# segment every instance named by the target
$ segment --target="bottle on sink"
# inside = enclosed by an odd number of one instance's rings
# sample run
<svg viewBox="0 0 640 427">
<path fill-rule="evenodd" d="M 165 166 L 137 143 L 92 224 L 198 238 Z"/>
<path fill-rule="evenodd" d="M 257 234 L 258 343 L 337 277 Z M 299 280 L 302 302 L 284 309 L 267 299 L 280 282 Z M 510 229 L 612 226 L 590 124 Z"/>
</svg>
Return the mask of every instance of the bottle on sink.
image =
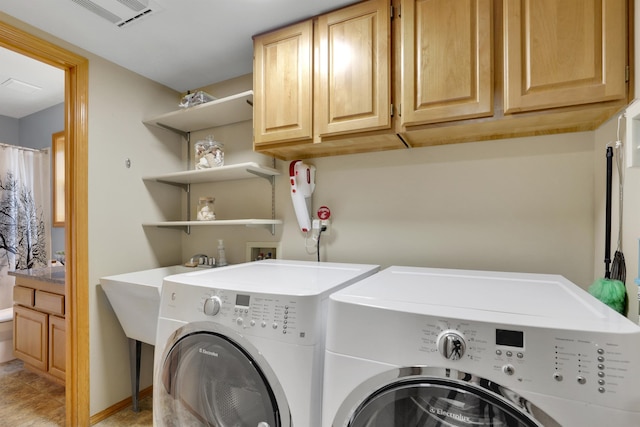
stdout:
<svg viewBox="0 0 640 427">
<path fill-rule="evenodd" d="M 227 265 L 225 250 L 223 239 L 219 239 L 218 242 L 218 257 L 216 265 L 218 267 L 222 267 Z"/>
</svg>

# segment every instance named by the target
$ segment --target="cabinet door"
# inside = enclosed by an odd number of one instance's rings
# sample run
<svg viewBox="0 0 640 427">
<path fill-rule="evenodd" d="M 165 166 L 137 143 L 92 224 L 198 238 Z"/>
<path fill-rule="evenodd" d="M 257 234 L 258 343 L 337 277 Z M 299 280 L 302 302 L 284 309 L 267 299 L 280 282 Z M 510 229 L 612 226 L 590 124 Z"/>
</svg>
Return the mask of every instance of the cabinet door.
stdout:
<svg viewBox="0 0 640 427">
<path fill-rule="evenodd" d="M 312 138 L 312 37 L 313 26 L 310 20 L 271 33 L 254 37 L 254 144 L 259 145 L 264 143 L 309 140 Z"/>
<path fill-rule="evenodd" d="M 320 16 L 317 22 L 317 68 L 316 75 L 318 82 L 314 102 L 317 133 L 320 137 L 332 135 L 391 128 L 390 107 L 391 103 L 390 56 L 390 2 L 386 0 L 370 0 Z"/>
<path fill-rule="evenodd" d="M 401 7 L 402 49 L 402 80 L 401 115 L 402 125 L 407 125 L 440 122 L 493 115 L 493 91 L 492 4 L 491 0 L 402 0 Z"/>
<path fill-rule="evenodd" d="M 624 0 L 504 0 L 504 74 L 505 78 L 504 105 L 506 113 L 592 103 L 620 99 L 626 96 L 625 74 L 626 60 L 626 13 Z"/>
<path fill-rule="evenodd" d="M 64 318 L 53 315 L 49 317 L 49 344 L 48 348 L 49 366 L 49 373 L 54 376 L 65 381 L 66 365 L 66 331 L 65 320 Z"/>
<path fill-rule="evenodd" d="M 14 353 L 16 357 L 22 360 L 26 363 L 46 372 L 48 367 L 48 315 L 40 312 L 16 305 L 14 308 Z"/>
</svg>

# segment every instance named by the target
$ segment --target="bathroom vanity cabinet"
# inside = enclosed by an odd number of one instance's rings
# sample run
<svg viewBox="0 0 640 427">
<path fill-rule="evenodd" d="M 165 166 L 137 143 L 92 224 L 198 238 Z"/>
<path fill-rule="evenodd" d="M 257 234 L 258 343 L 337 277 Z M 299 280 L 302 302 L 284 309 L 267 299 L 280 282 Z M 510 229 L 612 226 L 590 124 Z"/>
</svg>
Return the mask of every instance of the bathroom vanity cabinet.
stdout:
<svg viewBox="0 0 640 427">
<path fill-rule="evenodd" d="M 23 361 L 27 369 L 43 375 L 59 383 L 64 383 L 66 372 L 65 348 L 66 344 L 65 305 L 65 281 L 64 266 L 38 269 L 20 270 L 8 273 L 16 277 L 13 294 L 14 302 L 14 356 Z"/>
</svg>

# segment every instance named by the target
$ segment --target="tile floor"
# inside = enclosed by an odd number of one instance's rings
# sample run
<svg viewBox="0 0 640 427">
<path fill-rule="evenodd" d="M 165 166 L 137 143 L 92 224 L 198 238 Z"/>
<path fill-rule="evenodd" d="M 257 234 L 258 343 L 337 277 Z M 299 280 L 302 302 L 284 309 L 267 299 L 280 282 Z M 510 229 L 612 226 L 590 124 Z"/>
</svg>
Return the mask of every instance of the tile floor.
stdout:
<svg viewBox="0 0 640 427">
<path fill-rule="evenodd" d="M 0 364 L 0 418 L 2 426 L 31 427 L 63 427 L 65 422 L 65 392 L 64 387 L 24 369 L 22 361 L 15 360 Z M 114 427 L 118 426 L 139 427 L 152 426 L 152 400 L 150 396 L 140 401 L 140 410 L 137 414 L 129 407 L 96 424 L 97 427 Z"/>
</svg>

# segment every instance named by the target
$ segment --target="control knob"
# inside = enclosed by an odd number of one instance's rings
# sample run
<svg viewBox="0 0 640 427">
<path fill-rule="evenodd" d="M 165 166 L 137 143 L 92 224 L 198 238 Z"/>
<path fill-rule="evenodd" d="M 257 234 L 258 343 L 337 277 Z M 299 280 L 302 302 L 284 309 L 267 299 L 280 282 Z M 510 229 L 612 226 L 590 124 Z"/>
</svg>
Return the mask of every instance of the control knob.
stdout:
<svg viewBox="0 0 640 427">
<path fill-rule="evenodd" d="M 466 344 L 464 338 L 459 332 L 452 330 L 448 330 L 442 332 L 437 339 L 437 346 L 440 354 L 447 359 L 452 360 L 458 360 L 462 358 L 466 350 Z"/>
<path fill-rule="evenodd" d="M 210 316 L 214 316 L 218 314 L 220 310 L 221 306 L 221 301 L 219 297 L 217 296 L 213 296 L 211 297 L 206 299 L 204 303 L 204 314 Z"/>
</svg>

